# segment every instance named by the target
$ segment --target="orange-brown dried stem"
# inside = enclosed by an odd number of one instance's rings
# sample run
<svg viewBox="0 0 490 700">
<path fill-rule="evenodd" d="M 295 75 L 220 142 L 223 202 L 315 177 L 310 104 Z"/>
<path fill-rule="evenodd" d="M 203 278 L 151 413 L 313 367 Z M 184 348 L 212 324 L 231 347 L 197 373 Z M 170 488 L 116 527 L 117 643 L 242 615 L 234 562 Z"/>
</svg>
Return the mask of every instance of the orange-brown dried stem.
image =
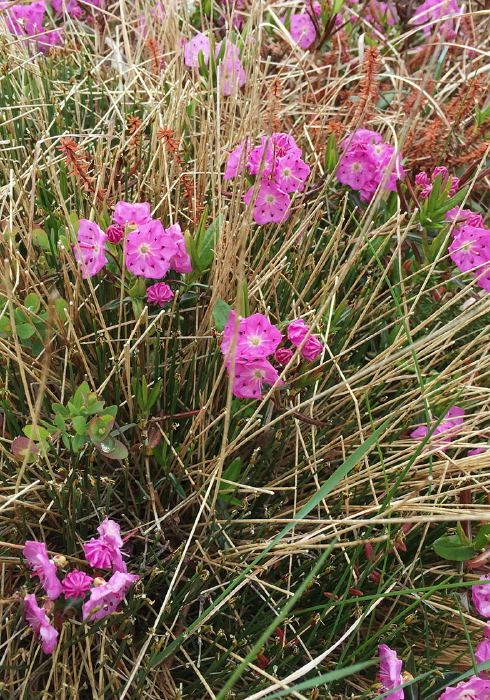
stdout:
<svg viewBox="0 0 490 700">
<path fill-rule="evenodd" d="M 93 184 L 97 178 L 90 175 L 88 171 L 91 166 L 86 152 L 70 137 L 60 138 L 60 145 L 56 147 L 61 153 L 67 167 L 69 175 L 73 175 L 78 181 L 80 185 L 85 192 L 90 192 L 94 194 L 102 201 L 105 199 L 105 191 L 100 189 L 96 192 Z"/>
<path fill-rule="evenodd" d="M 369 116 L 373 105 L 377 100 L 379 88 L 376 80 L 380 63 L 379 49 L 375 46 L 371 46 L 366 50 L 363 65 L 363 76 L 360 82 L 360 98 L 359 103 L 354 113 L 353 122 L 357 122 L 362 119 L 366 120 Z"/>
</svg>

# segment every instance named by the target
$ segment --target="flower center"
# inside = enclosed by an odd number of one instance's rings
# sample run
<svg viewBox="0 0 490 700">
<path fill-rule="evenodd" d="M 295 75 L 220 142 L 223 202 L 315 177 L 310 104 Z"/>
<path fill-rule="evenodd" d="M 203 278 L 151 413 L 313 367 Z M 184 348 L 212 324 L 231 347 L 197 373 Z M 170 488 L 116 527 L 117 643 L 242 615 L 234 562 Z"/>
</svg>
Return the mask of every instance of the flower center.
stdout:
<svg viewBox="0 0 490 700">
<path fill-rule="evenodd" d="M 254 378 L 258 380 L 262 379 L 263 377 L 263 372 L 260 370 L 255 370 L 253 374 Z"/>
<path fill-rule="evenodd" d="M 250 339 L 250 343 L 254 346 L 259 346 L 261 343 L 261 338 L 257 336 L 252 336 Z"/>
<path fill-rule="evenodd" d="M 354 171 L 361 171 L 362 169 L 362 167 L 360 163 L 353 163 L 351 169 L 354 173 Z"/>
<path fill-rule="evenodd" d="M 291 170 L 289 168 L 285 168 L 283 171 L 283 177 L 287 177 L 286 178 L 291 176 Z"/>
<path fill-rule="evenodd" d="M 271 194 L 267 194 L 269 195 L 266 195 L 265 199 L 268 204 L 274 204 L 275 202 L 275 197 Z"/>
<path fill-rule="evenodd" d="M 140 253 L 143 255 L 147 255 L 149 252 L 149 246 L 144 244 L 140 246 Z"/>
</svg>

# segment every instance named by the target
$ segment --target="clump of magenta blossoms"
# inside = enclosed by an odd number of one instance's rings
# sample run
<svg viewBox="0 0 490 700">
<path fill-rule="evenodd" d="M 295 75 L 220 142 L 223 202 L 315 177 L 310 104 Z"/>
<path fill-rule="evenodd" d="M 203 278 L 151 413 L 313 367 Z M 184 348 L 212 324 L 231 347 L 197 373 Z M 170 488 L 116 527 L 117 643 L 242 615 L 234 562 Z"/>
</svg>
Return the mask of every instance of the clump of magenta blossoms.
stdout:
<svg viewBox="0 0 490 700">
<path fill-rule="evenodd" d="M 26 541 L 23 553 L 30 567 L 37 576 L 48 597 L 48 603 L 43 607 L 39 607 L 35 594 L 27 594 L 24 598 L 24 612 L 26 620 L 35 634 L 42 643 L 42 648 L 45 653 L 53 653 L 59 632 L 51 625 L 45 608 L 52 610 L 52 602 L 63 596 L 65 600 L 74 603 L 81 598 L 82 604 L 82 616 L 84 620 L 102 619 L 114 611 L 122 602 L 132 583 L 138 579 L 138 575 L 129 574 L 121 552 L 124 542 L 120 534 L 120 526 L 115 522 L 106 518 L 98 528 L 99 537 L 83 545 L 86 558 L 90 566 L 99 569 L 111 569 L 113 573 L 106 582 L 101 576 L 94 577 L 77 569 L 71 570 L 61 581 L 57 574 L 67 564 L 65 556 L 57 555 L 50 560 L 44 543 L 33 541 Z"/>
<path fill-rule="evenodd" d="M 460 431 L 463 423 L 464 409 L 454 406 L 446 413 L 442 421 L 431 433 L 431 439 L 432 449 L 437 449 L 444 452 L 449 446 L 451 442 L 457 435 Z M 410 434 L 410 438 L 420 441 L 424 439 L 429 434 L 429 427 L 426 425 L 421 425 Z"/>
<path fill-rule="evenodd" d="M 371 201 L 378 187 L 384 182 L 384 189 L 397 192 L 396 181 L 403 177 L 405 173 L 401 163 L 402 155 L 396 152 L 395 148 L 384 142 L 382 135 L 377 132 L 364 129 L 358 129 L 341 143 L 343 153 L 340 158 L 336 174 L 339 181 L 355 190 L 360 190 L 361 201 Z"/>
<path fill-rule="evenodd" d="M 432 190 L 434 182 L 439 174 L 441 177 L 441 189 L 444 189 L 447 185 L 449 178 L 449 173 L 446 167 L 440 166 L 435 168 L 434 169 L 430 178 L 425 172 L 421 171 L 415 176 L 415 182 L 417 186 L 421 188 L 420 197 L 424 199 L 428 197 Z M 452 197 L 458 191 L 459 185 L 459 178 L 455 177 L 451 177 L 450 188 L 448 193 L 448 197 Z"/>
<path fill-rule="evenodd" d="M 292 136 L 284 133 L 274 133 L 269 137 L 262 137 L 260 146 L 253 148 L 248 138 L 241 143 L 230 153 L 224 175 L 224 179 L 231 179 L 246 170 L 256 178 L 256 182 L 246 193 L 243 198 L 244 204 L 253 204 L 253 218 L 256 223 L 261 225 L 273 222 L 280 223 L 288 218 L 290 211 L 290 194 L 303 191 L 305 182 L 310 172 L 309 166 L 301 159 L 302 151 Z"/>
<path fill-rule="evenodd" d="M 434 34 L 442 36 L 448 41 L 456 38 L 457 32 L 457 24 L 458 16 L 463 13 L 456 0 L 426 0 L 420 6 L 410 20 L 410 23 L 421 27 L 427 40 Z"/>
<path fill-rule="evenodd" d="M 240 59 L 240 53 L 238 47 L 227 38 L 217 44 L 215 50 L 215 55 L 219 62 L 217 68 L 218 83 L 221 91 L 225 96 L 236 96 L 237 92 L 246 83 L 246 74 Z M 211 43 L 209 38 L 203 33 L 199 33 L 189 41 L 185 43 L 183 48 L 185 65 L 192 68 L 199 68 L 199 54 L 201 53 L 204 64 L 208 65 L 211 48 Z"/>
<path fill-rule="evenodd" d="M 107 242 L 125 249 L 124 264 L 133 275 L 160 281 L 170 269 L 178 273 L 192 273 L 191 260 L 186 248 L 185 238 L 178 223 L 165 229 L 160 221 L 152 218 L 150 203 L 131 204 L 120 200 L 116 205 L 112 223 L 105 233 L 96 223 L 80 218 L 77 240 L 74 249 L 75 258 L 80 264 L 83 279 L 94 276 L 104 268 L 107 262 Z M 173 293 L 167 285 L 161 282 L 148 288 L 147 293 L 148 302 L 162 305 L 172 297 Z"/>
<path fill-rule="evenodd" d="M 46 0 L 36 0 L 28 4 L 20 5 L 13 5 L 12 2 L 0 1 L 0 9 L 5 12 L 6 25 L 9 32 L 19 37 L 23 37 L 25 45 L 31 50 L 35 51 L 39 50 L 46 54 L 51 46 L 58 46 L 62 44 L 62 29 L 49 30 L 43 25 L 47 8 L 47 4 Z"/>
<path fill-rule="evenodd" d="M 288 338 L 295 347 L 299 347 L 301 356 L 307 361 L 312 362 L 316 360 L 321 354 L 324 348 L 316 336 L 311 334 L 308 336 L 310 329 L 301 318 L 290 323 L 287 330 Z"/>
<path fill-rule="evenodd" d="M 264 384 L 273 385 L 283 385 L 277 371 L 267 358 L 274 353 L 282 340 L 282 333 L 263 315 L 258 313 L 245 318 L 238 319 L 235 312 L 231 311 L 223 333 L 221 348 L 229 375 L 232 377 L 232 390 L 234 395 L 241 398 L 250 398 L 259 399 L 263 398 Z"/>
</svg>

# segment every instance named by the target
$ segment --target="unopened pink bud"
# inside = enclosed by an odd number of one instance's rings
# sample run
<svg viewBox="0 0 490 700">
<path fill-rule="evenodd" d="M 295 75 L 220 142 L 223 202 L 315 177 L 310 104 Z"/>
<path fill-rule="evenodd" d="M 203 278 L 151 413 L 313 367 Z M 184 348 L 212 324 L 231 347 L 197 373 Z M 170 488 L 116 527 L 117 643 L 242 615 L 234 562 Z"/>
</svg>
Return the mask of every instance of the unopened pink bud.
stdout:
<svg viewBox="0 0 490 700">
<path fill-rule="evenodd" d="M 293 356 L 293 350 L 286 348 L 279 348 L 276 352 L 274 357 L 277 362 L 282 365 L 287 365 Z"/>
<path fill-rule="evenodd" d="M 415 183 L 420 187 L 426 187 L 430 182 L 429 178 L 426 173 L 421 171 L 415 177 Z"/>
<path fill-rule="evenodd" d="M 93 586 L 95 587 L 99 587 L 105 585 L 106 581 L 101 577 L 95 577 L 93 580 Z"/>
<path fill-rule="evenodd" d="M 106 231 L 107 236 L 109 241 L 114 244 L 117 244 L 121 242 L 124 236 L 124 227 L 119 224 L 111 224 Z"/>
</svg>

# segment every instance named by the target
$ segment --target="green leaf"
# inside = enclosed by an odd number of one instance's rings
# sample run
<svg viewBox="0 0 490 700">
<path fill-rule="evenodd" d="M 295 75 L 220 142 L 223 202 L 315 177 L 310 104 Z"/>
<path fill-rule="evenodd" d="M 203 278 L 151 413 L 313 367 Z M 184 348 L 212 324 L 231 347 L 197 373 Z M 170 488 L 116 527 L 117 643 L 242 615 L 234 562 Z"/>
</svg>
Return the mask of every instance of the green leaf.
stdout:
<svg viewBox="0 0 490 700">
<path fill-rule="evenodd" d="M 37 245 L 43 249 L 48 251 L 51 250 L 48 236 L 44 230 L 38 228 L 33 230 L 32 235 L 32 240 L 35 245 Z"/>
<path fill-rule="evenodd" d="M 477 552 L 475 547 L 462 544 L 458 535 L 447 535 L 440 538 L 434 542 L 433 547 L 434 550 L 437 555 L 444 559 L 452 561 L 466 561 L 476 556 Z"/>
<path fill-rule="evenodd" d="M 22 340 L 28 339 L 34 335 L 36 331 L 33 325 L 27 323 L 23 323 L 16 326 L 16 330 L 18 337 Z"/>
<path fill-rule="evenodd" d="M 490 524 L 486 524 L 481 526 L 473 542 L 473 546 L 478 550 L 485 549 L 488 545 L 490 541 Z"/>
<path fill-rule="evenodd" d="M 222 479 L 234 482 L 238 482 L 242 467 L 242 461 L 240 457 L 238 457 L 232 461 L 222 474 Z M 226 491 L 234 490 L 237 488 L 223 481 L 220 482 L 218 498 L 219 500 L 241 506 L 242 502 L 231 492 L 226 493 Z"/>
<path fill-rule="evenodd" d="M 214 220 L 210 226 L 204 233 L 201 240 L 197 243 L 200 270 L 204 270 L 210 267 L 214 259 L 216 246 L 219 240 L 220 230 L 224 219 L 224 215 L 220 215 Z"/>
<path fill-rule="evenodd" d="M 51 436 L 50 435 L 49 431 L 42 427 L 38 425 L 35 430 L 33 425 L 26 425 L 23 429 L 24 434 L 29 438 L 42 442 Z"/>
<path fill-rule="evenodd" d="M 68 306 L 67 302 L 62 298 L 57 298 L 54 303 L 55 308 L 62 322 L 66 322 L 67 318 L 67 314 Z"/>
<path fill-rule="evenodd" d="M 100 444 L 107 439 L 116 419 L 110 414 L 106 414 L 104 415 L 100 415 L 96 417 L 90 422 L 88 430 L 88 435 L 94 443 Z"/>
<path fill-rule="evenodd" d="M 74 452 L 78 452 L 87 444 L 88 440 L 87 436 L 85 435 L 77 434 L 72 438 L 71 443 L 71 448 Z"/>
<path fill-rule="evenodd" d="M 333 133 L 329 137 L 325 153 L 324 165 L 325 169 L 328 173 L 333 173 L 337 166 L 338 162 L 338 158 L 336 144 L 336 139 Z"/>
<path fill-rule="evenodd" d="M 456 206 L 460 204 L 464 199 L 468 191 L 468 185 L 460 190 L 452 197 L 446 200 L 442 205 L 437 208 L 435 212 L 435 216 L 444 214 L 451 209 Z"/>
<path fill-rule="evenodd" d="M 271 694 L 267 694 L 267 700 L 291 695 L 298 692 L 312 688 L 318 688 L 326 683 L 336 681 L 359 672 L 364 669 L 377 663 L 375 660 L 358 663 L 342 669 L 337 669 L 306 680 L 282 690 L 279 690 Z"/>
<path fill-rule="evenodd" d="M 457 522 L 456 529 L 461 545 L 462 544 L 469 547 L 473 547 L 473 543 L 465 533 L 462 526 L 460 522 Z"/>
<path fill-rule="evenodd" d="M 177 493 L 180 497 L 184 499 L 186 498 L 186 494 L 182 486 L 173 473 L 169 472 L 168 474 L 168 478 Z"/>
<path fill-rule="evenodd" d="M 100 444 L 96 444 L 97 449 L 106 457 L 110 459 L 121 460 L 128 458 L 128 451 L 126 447 L 122 442 L 118 440 L 113 440 L 111 437 L 111 443 L 107 440 Z M 107 449 L 111 447 L 113 449 Z"/>
<path fill-rule="evenodd" d="M 212 312 L 213 318 L 217 331 L 221 333 L 224 329 L 228 320 L 229 315 L 231 311 L 231 307 L 227 303 L 221 299 L 218 299 Z"/>
<path fill-rule="evenodd" d="M 84 400 L 86 396 L 90 393 L 90 388 L 87 382 L 85 380 L 78 388 L 75 393 L 70 403 L 77 409 L 81 409 L 84 404 Z"/>
<path fill-rule="evenodd" d="M 39 310 L 40 304 L 40 299 L 36 293 L 30 293 L 26 298 L 24 302 L 25 308 L 35 313 Z"/>
<path fill-rule="evenodd" d="M 63 404 L 53 403 L 52 405 L 52 409 L 55 414 L 58 414 L 64 417 L 68 417 L 69 416 L 69 412 L 68 408 L 62 405 Z"/>
<path fill-rule="evenodd" d="M 78 435 L 85 435 L 85 434 L 87 430 L 87 423 L 85 418 L 81 416 L 75 416 L 73 419 L 73 426 Z"/>
</svg>

